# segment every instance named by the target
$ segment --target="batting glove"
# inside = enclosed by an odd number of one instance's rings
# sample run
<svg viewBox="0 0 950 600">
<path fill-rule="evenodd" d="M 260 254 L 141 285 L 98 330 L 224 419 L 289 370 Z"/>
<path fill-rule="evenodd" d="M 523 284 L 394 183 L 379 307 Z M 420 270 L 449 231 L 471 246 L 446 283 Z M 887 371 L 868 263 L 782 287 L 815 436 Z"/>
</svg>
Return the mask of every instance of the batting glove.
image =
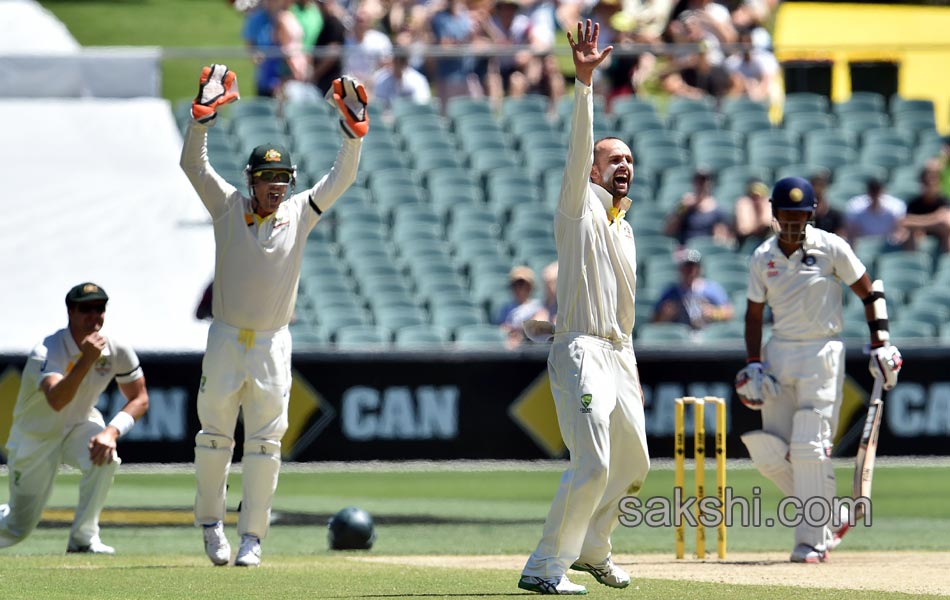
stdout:
<svg viewBox="0 0 950 600">
<path fill-rule="evenodd" d="M 325 99 L 341 113 L 340 121 L 341 127 L 346 135 L 352 139 L 361 138 L 368 133 L 369 125 L 369 119 L 367 111 L 368 98 L 363 84 L 354 79 L 344 76 L 333 81 L 332 86 L 325 95 Z"/>
<path fill-rule="evenodd" d="M 902 367 L 903 362 L 901 352 L 894 346 L 887 345 L 876 348 L 872 348 L 870 351 L 869 369 L 872 376 L 876 378 L 881 377 L 883 390 L 890 390 L 896 385 L 899 372 Z"/>
<path fill-rule="evenodd" d="M 192 105 L 192 117 L 198 122 L 204 124 L 211 124 L 217 115 L 216 111 L 218 107 L 236 101 L 239 97 L 236 74 L 228 69 L 225 65 L 215 64 L 203 68 L 199 82 L 199 91 Z"/>
<path fill-rule="evenodd" d="M 774 376 L 767 372 L 762 362 L 755 361 L 748 363 L 735 377 L 735 388 L 741 402 L 750 409 L 761 410 L 766 396 L 773 397 L 777 395 L 779 387 L 778 383 Z"/>
</svg>

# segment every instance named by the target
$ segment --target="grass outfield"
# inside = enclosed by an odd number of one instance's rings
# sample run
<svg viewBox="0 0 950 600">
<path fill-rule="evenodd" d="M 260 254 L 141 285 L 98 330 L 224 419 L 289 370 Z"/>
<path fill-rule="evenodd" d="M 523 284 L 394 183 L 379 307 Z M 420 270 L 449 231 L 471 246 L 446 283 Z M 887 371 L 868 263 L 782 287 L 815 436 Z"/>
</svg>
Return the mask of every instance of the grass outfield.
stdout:
<svg viewBox="0 0 950 600">
<path fill-rule="evenodd" d="M 238 73 L 242 96 L 255 96 L 253 65 L 242 51 L 244 44 L 241 35 L 243 16 L 231 7 L 227 0 L 139 0 L 119 2 L 112 0 L 40 0 L 41 4 L 63 22 L 79 43 L 85 46 L 157 46 L 172 48 L 233 47 L 230 56 L 164 59 L 162 66 L 162 96 L 171 100 L 194 97 L 197 89 L 197 79 L 202 66 L 221 61 Z"/>
<path fill-rule="evenodd" d="M 212 598 L 233 597 L 244 598 L 477 597 L 517 594 L 518 565 L 533 549 L 559 478 L 559 470 L 362 470 L 283 473 L 275 501 L 276 522 L 264 544 L 264 567 L 256 570 L 211 567 L 203 555 L 199 532 L 190 526 L 194 476 L 187 472 L 119 473 L 103 519 L 103 541 L 117 547 L 116 557 L 64 556 L 70 511 L 76 500 L 78 476 L 72 472 L 60 475 L 43 525 L 26 542 L 0 552 L 0 588 L 3 598 Z M 944 466 L 913 467 L 881 466 L 875 472 L 873 526 L 856 528 L 844 541 L 848 551 L 927 551 L 942 556 L 950 544 L 935 533 L 950 531 L 950 479 Z M 654 598 L 711 598 L 812 597 L 816 591 L 786 586 L 758 586 L 671 579 L 636 579 L 640 596 Z M 376 517 L 378 540 L 371 553 L 336 553 L 326 550 L 326 516 L 352 503 L 368 510 Z M 673 555 L 673 534 L 669 528 L 619 528 L 614 537 L 614 554 L 631 556 L 630 568 L 636 578 L 636 555 Z M 732 528 L 729 532 L 729 552 L 736 555 L 789 552 L 792 533 L 780 527 Z M 409 555 L 456 555 L 511 556 L 510 567 L 499 569 L 487 564 L 477 569 L 433 568 L 408 562 L 367 562 L 361 558 L 400 558 Z M 728 479 L 736 495 L 748 495 L 764 481 L 754 470 L 733 468 Z M 658 468 L 651 473 L 640 498 L 669 494 L 673 471 Z M 891 598 L 895 592 L 835 590 L 821 593 L 827 598 Z M 585 574 L 574 579 L 589 586 L 590 597 L 620 597 L 618 592 L 598 586 Z M 774 514 L 779 495 L 763 485 L 762 502 L 764 515 Z M 229 508 L 237 507 L 241 478 L 234 473 L 230 480 Z M 852 471 L 846 467 L 837 471 L 841 494 L 846 492 Z M 235 544 L 234 514 L 229 514 L 228 535 Z M 708 531 L 707 546 L 715 549 L 715 530 Z M 7 489 L 6 475 L 0 477 L 0 489 Z M 690 546 L 694 536 L 686 531 Z"/>
</svg>

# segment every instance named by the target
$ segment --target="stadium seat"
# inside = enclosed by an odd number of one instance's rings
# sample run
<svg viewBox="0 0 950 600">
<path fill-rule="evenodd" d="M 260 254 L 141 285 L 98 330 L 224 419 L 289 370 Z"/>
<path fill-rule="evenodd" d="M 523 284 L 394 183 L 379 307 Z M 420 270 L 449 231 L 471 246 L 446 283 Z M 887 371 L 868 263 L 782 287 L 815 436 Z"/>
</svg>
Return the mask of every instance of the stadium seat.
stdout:
<svg viewBox="0 0 950 600">
<path fill-rule="evenodd" d="M 413 325 L 402 327 L 396 330 L 394 339 L 395 347 L 403 349 L 426 347 L 443 347 L 450 338 L 449 332 L 445 328 L 428 324 L 422 325 Z"/>
<path fill-rule="evenodd" d="M 681 323 L 675 323 L 664 322 L 660 323 L 646 323 L 635 326 L 634 333 L 637 341 L 641 343 L 658 343 L 681 342 L 689 342 L 692 338 L 692 331 L 689 326 Z"/>
<path fill-rule="evenodd" d="M 460 346 L 473 349 L 506 349 L 505 345 L 507 338 L 506 334 L 498 326 L 485 324 L 476 324 L 474 325 L 464 325 L 456 328 L 454 337 L 457 344 Z"/>
<path fill-rule="evenodd" d="M 371 348 L 383 346 L 388 346 L 391 340 L 392 336 L 390 331 L 384 327 L 368 325 L 352 325 L 340 327 L 334 331 L 332 336 L 338 348 L 354 349 Z"/>
</svg>

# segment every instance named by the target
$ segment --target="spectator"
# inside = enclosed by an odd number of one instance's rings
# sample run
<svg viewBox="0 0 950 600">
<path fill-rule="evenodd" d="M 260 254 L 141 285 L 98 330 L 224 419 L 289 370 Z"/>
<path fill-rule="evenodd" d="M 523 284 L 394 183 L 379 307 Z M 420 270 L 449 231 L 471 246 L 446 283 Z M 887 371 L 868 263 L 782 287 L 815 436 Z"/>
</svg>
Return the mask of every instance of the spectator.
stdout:
<svg viewBox="0 0 950 600">
<path fill-rule="evenodd" d="M 543 320 L 548 320 L 547 312 L 539 299 L 532 297 L 535 281 L 535 275 L 532 269 L 526 266 L 516 266 L 510 270 L 509 279 L 513 300 L 502 307 L 497 317 L 496 321 L 508 337 L 507 343 L 509 348 L 514 348 L 525 341 L 523 322 L 530 319 Z"/>
<path fill-rule="evenodd" d="M 547 265 L 542 272 L 542 277 L 545 285 L 544 294 L 544 307 L 548 314 L 550 323 L 556 323 L 557 307 L 557 290 L 558 262 L 554 261 Z"/>
<path fill-rule="evenodd" d="M 847 237 L 844 214 L 840 211 L 832 207 L 827 199 L 826 193 L 829 181 L 828 170 L 822 169 L 812 175 L 809 180 L 812 185 L 816 198 L 815 227 L 835 234 L 843 238 Z"/>
<path fill-rule="evenodd" d="M 736 234 L 740 242 L 750 238 L 762 241 L 772 234 L 772 210 L 769 198 L 769 188 L 760 178 L 750 178 L 747 184 L 746 193 L 735 201 L 735 208 Z"/>
<path fill-rule="evenodd" d="M 302 42 L 304 48 L 310 48 L 314 46 L 323 26 L 323 17 L 322 13 L 314 0 L 297 0 L 291 4 L 290 9 L 297 19 L 300 24 L 303 31 L 303 37 Z"/>
<path fill-rule="evenodd" d="M 723 67 L 711 61 L 712 51 L 705 43 L 701 47 L 699 53 L 679 63 L 679 66 L 665 72 L 661 77 L 661 84 L 664 90 L 674 95 L 696 99 L 700 99 L 709 96 L 719 99 L 728 96 L 738 94 L 741 90 L 741 82 L 738 77 L 734 77 Z"/>
<path fill-rule="evenodd" d="M 763 102 L 771 102 L 778 69 L 778 63 L 770 52 L 753 48 L 752 30 L 744 30 L 739 37 L 739 42 L 745 45 L 741 51 L 730 56 L 724 61 L 724 66 L 731 76 L 738 77 L 741 82 L 743 94 L 753 100 Z"/>
<path fill-rule="evenodd" d="M 719 283 L 702 277 L 701 253 L 693 248 L 682 252 L 677 258 L 680 279 L 678 283 L 670 284 L 661 295 L 654 308 L 652 322 L 671 322 L 687 324 L 696 330 L 702 329 L 707 323 L 730 320 L 734 317 L 734 308 L 725 289 Z"/>
<path fill-rule="evenodd" d="M 333 51 L 340 51 L 345 41 L 346 33 L 346 27 L 337 14 L 337 9 L 333 0 L 320 0 L 318 4 L 323 18 L 323 26 L 315 44 L 315 48 L 328 52 L 328 55 L 315 58 L 311 79 L 323 95 L 332 87 L 332 82 L 343 74 L 342 61 L 340 54 L 333 54 Z"/>
<path fill-rule="evenodd" d="M 918 249 L 926 235 L 931 235 L 938 240 L 940 251 L 946 253 L 950 252 L 950 200 L 942 192 L 940 187 L 941 173 L 939 161 L 931 159 L 922 169 L 920 174 L 921 192 L 910 199 L 907 206 L 907 215 L 902 224 L 909 230 L 908 249 Z"/>
<path fill-rule="evenodd" d="M 408 57 L 405 53 L 397 52 L 388 64 L 375 73 L 373 78 L 374 100 L 378 102 L 383 110 L 388 113 L 396 99 L 406 99 L 418 104 L 428 104 L 431 100 L 430 84 L 424 75 L 408 64 Z"/>
<path fill-rule="evenodd" d="M 486 85 L 490 95 L 499 107 L 504 96 L 522 96 L 528 92 L 530 85 L 529 79 L 540 80 L 542 68 L 541 58 L 535 53 L 549 50 L 534 35 L 532 20 L 521 12 L 518 0 L 495 0 L 490 16 L 485 20 L 483 28 L 488 40 L 497 48 L 516 46 L 530 46 L 531 50 L 523 50 L 513 55 L 495 57 L 490 61 Z"/>
<path fill-rule="evenodd" d="M 373 28 L 374 20 L 369 8 L 361 5 L 356 11 L 351 32 L 345 37 L 344 44 L 343 69 L 348 75 L 364 83 L 372 82 L 374 73 L 384 61 L 389 59 L 392 55 L 392 43 L 385 34 Z"/>
<path fill-rule="evenodd" d="M 444 110 L 449 99 L 456 96 L 482 96 L 484 91 L 475 70 L 475 61 L 473 56 L 436 57 L 433 71 L 437 92 Z M 450 50 L 473 42 L 476 26 L 473 16 L 468 9 L 465 0 L 448 0 L 446 7 L 432 16 L 431 27 L 435 43 L 443 48 Z"/>
<path fill-rule="evenodd" d="M 257 66 L 255 75 L 258 95 L 270 97 L 283 97 L 283 84 L 289 80 L 304 82 L 308 80 L 310 67 L 309 57 L 303 52 L 303 29 L 295 16 L 289 9 L 292 0 L 265 0 L 260 8 L 249 14 L 244 24 L 243 37 L 248 47 L 253 53 L 253 60 Z"/>
<path fill-rule="evenodd" d="M 905 241 L 907 232 L 901 225 L 906 213 L 906 204 L 902 200 L 884 193 L 884 186 L 879 180 L 872 178 L 867 181 L 867 193 L 856 197 L 849 201 L 845 217 L 848 240 L 855 246 L 861 237 L 873 237 L 884 238 L 892 245 L 900 245 Z"/>
<path fill-rule="evenodd" d="M 683 195 L 676 210 L 670 214 L 666 221 L 664 233 L 677 239 L 680 244 L 685 246 L 693 237 L 710 236 L 718 243 L 731 246 L 734 242 L 734 235 L 728 215 L 720 208 L 716 199 L 712 194 L 712 174 L 700 168 L 693 176 L 693 191 Z"/>
</svg>

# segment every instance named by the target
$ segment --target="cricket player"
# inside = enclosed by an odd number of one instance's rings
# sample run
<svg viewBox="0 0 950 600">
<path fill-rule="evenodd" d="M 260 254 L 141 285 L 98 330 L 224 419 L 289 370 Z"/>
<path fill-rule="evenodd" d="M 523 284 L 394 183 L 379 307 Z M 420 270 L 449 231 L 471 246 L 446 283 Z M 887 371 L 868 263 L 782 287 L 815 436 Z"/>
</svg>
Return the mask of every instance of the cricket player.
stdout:
<svg viewBox="0 0 950 600">
<path fill-rule="evenodd" d="M 209 330 L 197 403 L 201 429 L 196 437 L 195 462 L 197 485 L 195 519 L 204 529 L 205 550 L 214 565 L 228 564 L 231 549 L 223 529 L 226 483 L 235 442 L 234 433 L 239 412 L 243 415 L 245 437 L 243 449 L 243 495 L 238 525 L 241 542 L 234 564 L 238 566 L 259 566 L 262 540 L 267 533 L 281 459 L 281 440 L 288 426 L 287 410 L 291 384 L 291 338 L 287 327 L 294 310 L 303 251 L 309 232 L 356 178 L 363 137 L 368 132 L 367 99 L 363 85 L 345 76 L 334 81 L 329 97 L 340 112 L 343 141 L 332 170 L 310 189 L 293 194 L 296 169 L 286 148 L 276 144 L 263 144 L 253 149 L 246 168 L 249 197 L 221 178 L 209 164 L 207 154 L 207 128 L 215 121 L 217 107 L 237 99 L 236 76 L 222 64 L 204 68 L 182 152 L 181 165 L 212 218 L 216 245 L 215 273 L 212 292 L 213 320 Z"/>
<path fill-rule="evenodd" d="M 0 505 L 0 549 L 21 542 L 34 530 L 50 497 L 59 465 L 66 464 L 81 470 L 78 504 L 68 540 L 67 553 L 115 554 L 115 550 L 100 540 L 99 516 L 121 461 L 116 452 L 117 442 L 148 409 L 148 396 L 144 377 L 137 355 L 131 347 L 101 333 L 104 324 L 108 295 L 100 286 L 87 281 L 71 288 L 66 296 L 68 326 L 47 337 L 32 350 L 23 372 L 8 442 L 10 494 L 8 504 Z M 127 404 L 106 424 L 95 404 L 114 378 Z"/>
<path fill-rule="evenodd" d="M 586 587 L 572 583 L 565 574 L 570 569 L 588 572 L 601 584 L 620 589 L 630 584 L 630 576 L 611 560 L 611 533 L 618 524 L 620 499 L 639 490 L 650 468 L 644 425 L 643 399 L 631 337 L 634 321 L 634 299 L 636 283 L 636 253 L 631 225 L 622 218 L 631 201 L 626 197 L 633 174 L 631 150 L 620 139 L 609 137 L 593 142 L 592 72 L 611 53 L 612 45 L 598 51 L 599 24 L 578 23 L 576 42 L 568 31 L 576 71 L 575 98 L 571 139 L 555 221 L 555 234 L 559 267 L 557 292 L 558 316 L 548 367 L 561 435 L 570 453 L 570 462 L 548 514 L 542 538 L 524 568 L 517 587 L 539 593 L 561 595 L 587 594 Z"/>
<path fill-rule="evenodd" d="M 882 289 L 875 289 L 862 263 L 843 238 L 812 226 L 817 203 L 811 183 L 801 177 L 786 177 L 776 183 L 770 196 L 777 234 L 761 244 L 751 257 L 745 330 L 747 365 L 736 375 L 736 389 L 743 404 L 762 413 L 762 429 L 741 436 L 756 467 L 787 496 L 795 496 L 803 503 L 813 498 L 823 498 L 829 507 L 829 526 L 812 526 L 803 520 L 795 529 L 795 545 L 789 560 L 802 563 L 824 562 L 837 541 L 832 530 L 836 517 L 830 514 L 835 490 L 835 476 L 831 460 L 832 434 L 836 429 L 844 378 L 844 345 L 839 335 L 842 329 L 842 281 L 863 301 L 870 330 L 871 358 L 869 368 L 873 376 L 882 378 L 884 390 L 893 388 L 903 361 L 897 348 L 888 344 L 885 298 Z M 774 322 L 769 342 L 762 348 L 762 327 L 765 304 L 771 307 Z"/>
</svg>

